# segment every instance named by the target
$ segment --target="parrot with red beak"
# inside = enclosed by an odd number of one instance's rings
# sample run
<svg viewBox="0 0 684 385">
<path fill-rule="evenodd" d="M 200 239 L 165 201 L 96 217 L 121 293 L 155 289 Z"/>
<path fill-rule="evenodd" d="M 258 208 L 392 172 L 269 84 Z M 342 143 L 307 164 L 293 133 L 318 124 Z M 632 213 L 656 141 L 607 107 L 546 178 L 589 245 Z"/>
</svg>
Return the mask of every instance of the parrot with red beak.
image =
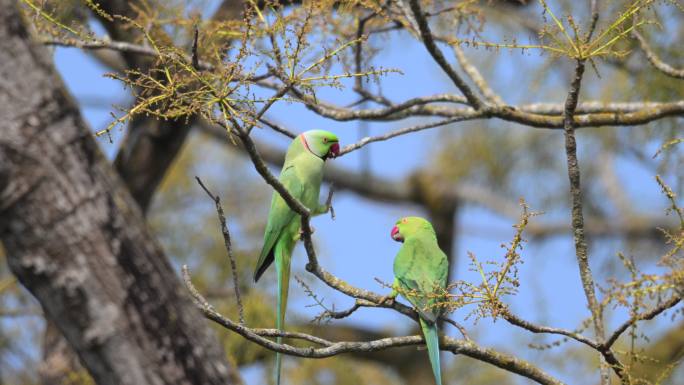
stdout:
<svg viewBox="0 0 684 385">
<path fill-rule="evenodd" d="M 340 152 L 339 140 L 335 134 L 322 130 L 309 130 L 295 137 L 288 148 L 279 180 L 292 196 L 297 199 L 310 210 L 312 215 L 318 215 L 328 211 L 327 205 L 318 203 L 325 159 L 336 157 Z M 264 236 L 263 246 L 254 273 L 254 279 L 256 283 L 269 266 L 275 261 L 278 288 L 276 328 L 282 331 L 284 327 L 284 321 L 288 295 L 291 257 L 294 246 L 300 237 L 301 217 L 292 210 L 278 192 L 274 190 Z M 276 353 L 275 377 L 276 385 L 280 385 L 280 377 L 282 358 L 280 353 Z M 282 341 L 282 337 L 277 337 L 278 344 Z"/>
<path fill-rule="evenodd" d="M 414 306 L 419 316 L 419 320 L 427 348 L 430 362 L 437 385 L 442 385 L 441 376 L 437 321 L 442 311 L 440 304 L 445 298 L 447 284 L 448 264 L 447 256 L 438 246 L 436 234 L 430 222 L 420 217 L 406 217 L 397 221 L 391 232 L 391 239 L 403 243 L 395 258 L 393 267 L 395 278 L 392 292 L 388 297 L 393 299 L 400 293 Z"/>
</svg>

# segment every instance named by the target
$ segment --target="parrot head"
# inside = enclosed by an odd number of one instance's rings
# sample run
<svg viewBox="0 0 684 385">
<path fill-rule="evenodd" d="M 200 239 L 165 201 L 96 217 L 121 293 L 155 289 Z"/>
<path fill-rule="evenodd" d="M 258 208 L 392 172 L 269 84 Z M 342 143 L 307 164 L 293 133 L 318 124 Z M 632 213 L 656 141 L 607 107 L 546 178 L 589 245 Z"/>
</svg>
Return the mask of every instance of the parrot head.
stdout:
<svg viewBox="0 0 684 385">
<path fill-rule="evenodd" d="M 301 134 L 299 137 L 308 151 L 324 160 L 338 156 L 340 150 L 339 141 L 336 135 L 328 131 L 322 130 L 310 130 Z"/>
<path fill-rule="evenodd" d="M 395 226 L 391 229 L 391 238 L 396 241 L 403 242 L 405 238 L 410 236 L 421 230 L 428 230 L 434 233 L 432 226 L 426 219 L 418 217 L 404 217 L 396 222 Z"/>
</svg>

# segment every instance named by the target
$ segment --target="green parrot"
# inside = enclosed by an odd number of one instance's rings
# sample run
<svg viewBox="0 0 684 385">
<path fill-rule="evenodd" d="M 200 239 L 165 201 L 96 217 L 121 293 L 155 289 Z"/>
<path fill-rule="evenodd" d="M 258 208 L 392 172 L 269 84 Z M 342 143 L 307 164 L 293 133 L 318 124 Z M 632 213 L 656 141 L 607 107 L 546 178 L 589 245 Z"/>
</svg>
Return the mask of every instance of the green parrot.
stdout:
<svg viewBox="0 0 684 385">
<path fill-rule="evenodd" d="M 311 211 L 312 215 L 318 215 L 327 212 L 328 207 L 318 203 L 319 195 L 323 172 L 324 160 L 338 156 L 340 150 L 339 141 L 335 134 L 322 130 L 309 130 L 294 138 L 287 151 L 284 164 L 279 179 L 292 196 L 296 198 Z M 301 218 L 287 204 L 277 191 L 274 191 L 264 237 L 264 243 L 254 273 L 254 279 L 256 283 L 268 267 L 275 261 L 278 289 L 276 326 L 277 330 L 283 330 L 288 295 L 291 258 L 293 249 L 300 236 Z M 281 355 L 277 352 L 276 357 L 275 376 L 276 384 L 280 384 Z M 277 337 L 277 343 L 281 342 L 283 338 Z"/>
<path fill-rule="evenodd" d="M 444 252 L 439 248 L 435 232 L 429 221 L 419 217 L 406 217 L 397 221 L 391 232 L 391 238 L 403 244 L 395 258 L 393 267 L 395 278 L 392 292 L 388 297 L 393 299 L 400 293 L 414 306 L 419 315 L 419 320 L 424 336 L 428 351 L 429 358 L 437 385 L 441 385 L 440 354 L 438 337 L 437 320 L 442 310 L 439 304 L 446 290 L 448 269 L 448 260 Z"/>
</svg>

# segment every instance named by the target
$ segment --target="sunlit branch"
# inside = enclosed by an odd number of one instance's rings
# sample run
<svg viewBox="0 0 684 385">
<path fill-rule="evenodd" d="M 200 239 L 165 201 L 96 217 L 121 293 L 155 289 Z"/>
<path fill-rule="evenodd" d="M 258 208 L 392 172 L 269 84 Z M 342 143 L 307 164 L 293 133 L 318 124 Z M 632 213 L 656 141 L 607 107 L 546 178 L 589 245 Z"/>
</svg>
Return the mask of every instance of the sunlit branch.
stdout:
<svg viewBox="0 0 684 385">
<path fill-rule="evenodd" d="M 548 103 L 536 103 L 516 106 L 496 105 L 477 111 L 470 108 L 454 108 L 438 104 L 449 103 L 463 104 L 468 102 L 463 96 L 448 94 L 441 94 L 410 99 L 406 101 L 375 109 L 352 109 L 333 105 L 296 91 L 291 90 L 298 99 L 304 103 L 306 107 L 321 116 L 339 121 L 362 120 L 393 121 L 419 116 L 431 116 L 447 118 L 460 118 L 465 121 L 469 120 L 486 119 L 494 117 L 534 127 L 559 129 L 563 127 L 562 104 Z M 684 115 L 684 100 L 668 102 L 640 102 L 608 103 L 590 101 L 579 104 L 573 117 L 576 128 L 602 126 L 625 126 L 646 124 L 665 117 Z M 102 41 L 94 42 L 64 41 L 51 39 L 43 42 L 47 44 L 79 47 L 85 49 L 108 49 L 157 56 L 156 52 L 149 47 L 123 42 L 108 42 Z M 274 75 L 269 72 L 261 75 L 245 76 L 235 76 L 233 81 L 249 81 L 268 88 L 280 89 L 279 85 L 264 80 Z M 381 102 L 388 103 L 387 98 Z"/>
<path fill-rule="evenodd" d="M 411 336 L 391 337 L 370 341 L 359 342 L 355 341 L 346 341 L 334 342 L 303 333 L 282 332 L 271 329 L 253 329 L 239 324 L 217 312 L 197 290 L 192 283 L 187 266 L 183 266 L 182 272 L 183 280 L 196 306 L 201 310 L 205 317 L 255 343 L 270 350 L 294 356 L 309 358 L 324 358 L 346 353 L 379 351 L 396 347 L 418 345 L 424 344 L 423 336 Z M 483 348 L 467 340 L 458 340 L 450 337 L 442 336 L 440 342 L 440 349 L 457 354 L 462 354 L 493 365 L 528 378 L 540 384 L 559 385 L 563 383 L 531 364 L 515 357 L 487 348 Z M 286 344 L 273 342 L 265 337 L 279 336 L 310 341 L 323 347 L 296 347 Z"/>
<path fill-rule="evenodd" d="M 581 280 L 589 309 L 592 315 L 595 335 L 600 344 L 604 342 L 605 333 L 602 309 L 596 298 L 594 279 L 589 264 L 589 258 L 585 233 L 582 193 L 580 181 L 580 170 L 578 165 L 574 115 L 578 104 L 580 90 L 585 69 L 585 60 L 580 58 L 576 60 L 574 75 L 568 92 L 563 113 L 563 124 L 566 156 L 571 199 L 571 220 L 577 261 Z M 629 383 L 628 375 L 624 373 L 623 367 L 609 350 L 601 351 L 603 360 L 610 365 L 613 370 L 625 384 Z M 596 21 L 598 17 L 596 3 L 592 0 L 592 23 L 584 43 L 589 41 L 596 25 Z M 601 384 L 610 384 L 610 376 L 605 365 L 602 361 L 601 368 Z"/>
<path fill-rule="evenodd" d="M 392 121 L 421 116 L 425 117 L 460 118 L 464 121 L 496 118 L 537 128 L 562 129 L 564 125 L 563 104 L 537 103 L 517 106 L 501 105 L 490 105 L 477 110 L 468 107 L 458 108 L 435 104 L 441 102 L 450 102 L 459 103 L 458 96 L 437 95 L 420 98 L 414 98 L 399 104 L 393 104 L 382 108 L 366 109 L 355 109 L 338 106 L 304 94 L 293 86 L 292 95 L 300 101 L 310 110 L 323 117 L 338 121 L 364 120 L 377 121 Z M 579 105 L 577 112 L 572 118 L 576 128 L 604 126 L 628 126 L 645 124 L 669 116 L 684 116 L 684 100 L 670 102 L 643 102 L 609 103 L 591 101 Z M 277 85 L 272 82 L 258 81 L 258 85 L 268 88 L 277 89 Z"/>
<path fill-rule="evenodd" d="M 159 52 L 153 48 L 148 46 L 121 41 L 114 41 L 106 39 L 89 41 L 74 39 L 69 40 L 53 38 L 41 38 L 40 43 L 47 45 L 65 47 L 70 47 L 88 50 L 110 50 L 125 53 L 130 53 L 153 57 L 160 57 Z M 246 76 L 237 76 L 233 78 L 233 82 L 242 81 L 249 81 L 254 82 L 263 80 L 272 77 L 272 73 L 268 72 L 260 75 Z M 198 70 L 213 71 L 217 69 L 212 64 L 198 59 L 197 66 Z M 193 60 L 192 55 L 186 55 L 182 58 L 191 64 Z"/>
</svg>

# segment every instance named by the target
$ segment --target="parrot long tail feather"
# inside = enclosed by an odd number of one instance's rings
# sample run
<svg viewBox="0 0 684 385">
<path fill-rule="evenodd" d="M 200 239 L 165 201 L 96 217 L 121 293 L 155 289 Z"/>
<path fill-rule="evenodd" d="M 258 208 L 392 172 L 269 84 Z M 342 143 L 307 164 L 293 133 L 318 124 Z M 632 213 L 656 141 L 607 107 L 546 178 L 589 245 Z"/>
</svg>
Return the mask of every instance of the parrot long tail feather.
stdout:
<svg viewBox="0 0 684 385">
<path fill-rule="evenodd" d="M 441 377 L 440 358 L 439 340 L 438 331 L 436 323 L 429 323 L 421 318 L 420 321 L 421 328 L 423 332 L 427 347 L 430 362 L 437 385 L 442 385 Z"/>
<path fill-rule="evenodd" d="M 288 296 L 289 286 L 290 265 L 292 249 L 289 245 L 285 245 L 280 241 L 276 245 L 275 256 L 278 292 L 277 301 L 277 309 L 276 328 L 282 332 L 284 329 L 284 322 Z M 275 370 L 275 384 L 280 385 L 282 358 L 282 353 L 276 353 Z M 277 337 L 277 343 L 282 343 L 282 337 Z"/>
<path fill-rule="evenodd" d="M 282 359 L 282 354 L 277 352 L 276 354 L 275 365 L 275 383 L 278 385 L 280 384 L 281 373 Z M 277 336 L 276 341 L 278 344 L 282 343 L 282 338 Z"/>
</svg>

